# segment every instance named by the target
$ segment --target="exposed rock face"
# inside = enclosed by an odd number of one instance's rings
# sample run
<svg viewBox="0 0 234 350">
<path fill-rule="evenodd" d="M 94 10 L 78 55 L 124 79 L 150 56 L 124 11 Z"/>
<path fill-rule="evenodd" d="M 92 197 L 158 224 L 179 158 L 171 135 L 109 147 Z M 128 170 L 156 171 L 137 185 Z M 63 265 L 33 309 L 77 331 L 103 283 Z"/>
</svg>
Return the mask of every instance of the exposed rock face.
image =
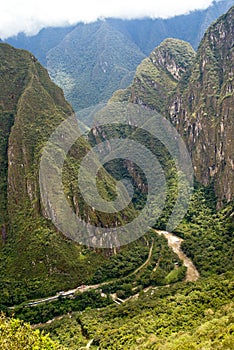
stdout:
<svg viewBox="0 0 234 350">
<path fill-rule="evenodd" d="M 91 265 L 90 270 L 85 267 L 91 255 L 94 259 L 99 259 L 99 255 L 89 251 L 81 262 L 80 258 L 82 247 L 67 239 L 53 226 L 50 219 L 57 218 L 48 200 L 46 211 L 42 206 L 39 185 L 39 170 L 41 157 L 46 143 L 53 131 L 69 116 L 73 115 L 73 110 L 64 98 L 63 91 L 51 81 L 46 70 L 39 63 L 32 54 L 26 51 L 16 49 L 6 44 L 0 44 L 0 199 L 0 234 L 2 238 L 0 246 L 6 243 L 5 248 L 0 250 L 1 288 L 5 288 L 9 280 L 20 284 L 24 281 L 29 280 L 32 286 L 36 279 L 41 287 L 40 293 L 46 293 L 50 290 L 63 288 L 81 283 L 91 270 L 96 270 L 96 264 Z M 107 225 L 121 219 L 96 211 L 86 203 L 81 194 L 77 185 L 77 178 L 79 163 L 90 147 L 85 139 L 80 138 L 73 146 L 66 157 L 63 168 L 63 188 L 68 204 L 87 224 L 92 222 L 96 226 Z M 115 194 L 115 182 L 104 170 L 100 170 L 98 177 L 100 181 L 100 194 L 109 198 L 110 194 Z M 56 166 L 50 168 L 54 173 L 58 173 Z M 54 194 L 58 197 L 58 192 Z"/>
<path fill-rule="evenodd" d="M 184 139 L 190 152 L 197 181 L 206 186 L 213 184 L 217 200 L 218 208 L 233 199 L 234 191 L 234 179 L 233 175 L 234 167 L 233 153 L 234 145 L 234 114 L 233 75 L 234 59 L 233 46 L 234 36 L 233 19 L 234 7 L 232 7 L 227 14 L 222 17 L 208 29 L 199 47 L 196 57 L 189 44 L 179 40 L 171 39 L 166 40 L 157 48 L 138 67 L 133 81 L 127 90 L 118 90 L 113 96 L 111 101 L 128 101 L 139 104 L 158 111 L 170 119 Z"/>
<path fill-rule="evenodd" d="M 16 284 L 22 285 L 24 281 L 36 278 L 41 286 L 41 292 L 46 289 L 41 282 L 50 284 L 53 290 L 53 284 L 61 280 L 62 270 L 67 272 L 65 279 L 70 279 L 73 273 L 68 270 L 67 258 L 74 260 L 80 257 L 76 247 L 65 241 L 51 226 L 43 217 L 40 203 L 39 182 L 38 177 L 39 161 L 43 146 L 53 130 L 73 111 L 70 105 L 65 101 L 62 90 L 52 83 L 46 71 L 30 53 L 22 50 L 18 50 L 6 44 L 0 44 L 0 89 L 1 93 L 0 100 L 0 185 L 0 229 L 2 237 L 2 243 L 7 243 L 4 249 L 0 249 L 1 265 L 1 293 L 11 280 Z M 78 265 L 75 269 L 77 274 L 79 270 Z"/>
<path fill-rule="evenodd" d="M 50 122 L 43 126 L 43 119 L 47 117 L 54 108 L 53 113 L 61 107 L 60 116 L 73 110 L 65 101 L 61 89 L 55 89 L 46 72 L 31 54 L 25 51 L 15 49 L 5 44 L 0 44 L 0 55 L 1 61 L 0 65 L 1 75 L 0 88 L 1 92 L 0 107 L 1 143 L 0 155 L 1 163 L 1 186 L 3 186 L 1 192 L 1 203 L 5 202 L 0 213 L 0 223 L 4 222 L 9 210 L 13 210 L 13 203 L 19 207 L 23 204 L 25 196 L 29 197 L 30 201 L 38 204 L 38 189 L 35 181 L 35 156 L 42 140 L 50 129 Z M 42 129 L 48 129 L 43 134 Z M 45 105 L 40 102 L 43 100 Z"/>
<path fill-rule="evenodd" d="M 166 39 L 150 54 L 150 59 L 155 66 L 159 69 L 164 70 L 173 78 L 178 82 L 182 76 L 187 70 L 190 66 L 195 56 L 195 52 L 192 47 L 188 43 L 181 40 L 175 39 Z"/>
<path fill-rule="evenodd" d="M 178 81 L 181 77 L 183 73 L 189 69 L 195 56 L 195 52 L 189 43 L 179 40 L 170 38 L 162 42 L 151 54 L 148 58 L 144 59 L 138 67 L 132 83 L 128 89 L 126 90 L 116 92 L 112 98 L 112 101 L 118 100 L 119 101 L 124 101 L 128 100 L 130 102 L 146 106 L 156 110 L 162 113 L 166 112 L 168 94 L 175 89 Z"/>
<path fill-rule="evenodd" d="M 234 144 L 234 111 L 233 78 L 234 56 L 233 47 L 234 39 L 233 35 L 234 31 L 234 7 L 232 7 L 228 13 L 222 17 L 208 29 L 199 47 L 194 65 L 191 70 L 189 77 L 184 77 L 178 85 L 177 91 L 171 100 L 170 109 L 170 118 L 186 141 L 191 154 L 195 172 L 198 181 L 205 185 L 214 182 L 215 191 L 218 201 L 218 207 L 227 202 L 233 200 L 234 190 L 234 180 L 233 176 L 234 166 L 233 154 Z"/>
</svg>

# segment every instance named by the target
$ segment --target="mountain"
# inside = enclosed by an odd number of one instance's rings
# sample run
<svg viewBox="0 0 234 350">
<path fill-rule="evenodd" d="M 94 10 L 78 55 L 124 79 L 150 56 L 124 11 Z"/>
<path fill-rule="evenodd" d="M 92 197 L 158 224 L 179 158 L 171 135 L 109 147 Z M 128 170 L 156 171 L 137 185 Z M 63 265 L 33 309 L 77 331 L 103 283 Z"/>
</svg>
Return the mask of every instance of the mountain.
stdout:
<svg viewBox="0 0 234 350">
<path fill-rule="evenodd" d="M 118 87 L 126 87 L 131 81 L 133 77 L 135 67 L 140 63 L 144 56 L 137 46 L 122 34 L 116 30 L 106 22 L 101 21 L 88 25 L 79 24 L 54 48 L 47 53 L 47 67 L 50 73 L 52 80 L 62 87 L 67 98 L 77 110 L 96 104 L 101 101 L 106 101 Z"/>
<path fill-rule="evenodd" d="M 55 86 L 50 80 L 47 72 L 39 63 L 33 55 L 28 52 L 15 49 L 7 44 L 0 44 L 0 67 L 1 75 L 0 88 L 1 92 L 0 113 L 1 137 L 0 155 L 1 163 L 1 200 L 0 221 L 2 237 L 1 242 L 1 251 L 2 301 L 23 300 L 28 293 L 33 293 L 37 290 L 36 294 L 59 288 L 58 285 L 66 284 L 78 279 L 82 268 L 80 264 L 80 252 L 78 248 L 60 235 L 42 215 L 38 176 L 39 168 L 39 161 L 42 149 L 51 132 L 68 116 L 73 112 L 71 107 L 65 100 L 61 89 Z"/>
<path fill-rule="evenodd" d="M 166 239 L 151 232 L 146 236 L 120 248 L 116 247 L 107 234 L 108 227 L 115 229 L 129 222 L 138 214 L 131 203 L 116 213 L 97 210 L 87 203 L 77 181 L 80 163 L 91 147 L 86 138 L 79 137 L 63 160 L 62 174 L 57 163 L 50 165 L 49 158 L 66 154 L 63 148 L 67 141 L 67 137 L 75 137 L 72 133 L 76 123 L 63 129 L 56 142 L 52 142 L 51 134 L 61 126 L 74 113 L 71 107 L 65 100 L 62 90 L 51 81 L 47 72 L 31 53 L 0 43 L 0 71 L 1 75 L 0 86 L 1 95 L 0 106 L 0 153 L 1 171 L 0 184 L 1 188 L 0 223 L 1 234 L 0 247 L 0 267 L 1 271 L 0 302 L 1 307 L 19 304 L 29 299 L 52 295 L 59 291 L 77 287 L 85 283 L 93 284 L 104 283 L 108 280 L 114 280 L 114 289 L 123 284 L 127 278 L 136 279 L 134 271 L 142 264 L 141 278 L 145 280 L 146 285 L 150 283 L 147 273 L 153 273 L 154 266 L 162 248 L 165 256 L 162 261 L 158 283 L 163 284 L 167 283 L 168 277 L 172 270 L 175 280 L 184 279 L 185 270 L 178 256 L 169 249 Z M 93 181 L 97 182 L 99 195 L 108 201 L 116 197 L 116 182 L 119 178 L 114 179 L 96 159 L 92 164 L 98 167 L 98 174 L 94 179 L 90 177 L 91 167 L 83 175 L 90 187 Z M 83 236 L 79 236 L 79 242 L 69 233 L 74 224 L 69 213 L 62 203 L 67 203 L 69 208 L 82 219 L 88 232 L 91 236 L 89 240 L 80 240 Z M 96 291 L 84 296 L 85 301 L 92 302 L 94 306 L 112 302 L 109 297 L 104 303 Z M 98 234 L 102 228 L 105 232 L 107 244 L 102 248 L 103 235 L 100 235 L 100 242 L 98 246 Z M 49 166 L 43 177 L 41 171 L 43 163 Z M 148 259 L 153 262 L 148 271 L 144 269 Z M 58 176 L 62 177 L 63 191 L 59 186 Z M 78 309 L 82 308 L 85 303 L 78 300 Z M 47 183 L 45 190 L 41 192 L 40 185 Z M 133 227 L 139 235 L 137 224 Z M 176 262 L 179 270 L 174 272 Z M 49 152 L 52 143 L 53 154 Z M 65 226 L 61 226 L 65 217 Z"/>
<path fill-rule="evenodd" d="M 21 48 L 29 51 L 33 53 L 43 66 L 46 67 L 47 62 L 46 57 L 48 51 L 53 48 L 57 46 L 64 38 L 68 34 L 73 30 L 74 26 L 69 26 L 67 27 L 51 27 L 42 29 L 37 35 L 30 36 L 26 36 L 24 33 L 20 33 L 16 36 L 7 39 L 6 42 L 13 46 L 17 48 Z"/>
<path fill-rule="evenodd" d="M 32 52 L 48 70 L 54 82 L 64 89 L 66 97 L 76 111 L 92 106 L 103 101 L 107 101 L 115 90 L 127 87 L 131 82 L 135 69 L 145 56 L 150 54 L 150 52 L 166 38 L 176 38 L 188 42 L 196 49 L 205 31 L 210 24 L 233 5 L 233 0 L 216 1 L 206 10 L 192 12 L 188 14 L 167 19 L 154 19 L 124 20 L 108 18 L 103 21 L 87 24 L 80 23 L 74 26 L 65 28 L 46 28 L 40 31 L 37 35 L 28 37 L 23 34 L 7 39 L 8 43 L 16 47 L 26 49 Z"/>
<path fill-rule="evenodd" d="M 44 153 L 49 152 L 45 146 L 52 132 L 60 126 L 74 111 L 65 100 L 61 89 L 52 83 L 46 71 L 31 53 L 0 43 L 0 157 L 1 167 L 0 188 L 0 221 L 2 236 L 0 247 L 1 284 L 0 289 L 0 307 L 11 319 L 2 315 L 0 319 L 0 343 L 4 349 L 12 350 L 16 348 L 75 349 L 164 349 L 168 350 L 185 349 L 232 350 L 234 345 L 233 330 L 233 254 L 234 240 L 233 210 L 230 163 L 233 129 L 233 7 L 228 12 L 209 28 L 200 45 L 196 56 L 190 45 L 180 40 L 168 39 L 161 43 L 139 67 L 131 85 L 127 89 L 117 91 L 105 107 L 97 112 L 103 114 L 107 108 L 111 109 L 116 101 L 131 102 L 143 105 L 143 111 L 153 111 L 153 117 L 158 118 L 157 110 L 171 120 L 183 137 L 191 154 L 197 179 L 188 210 L 182 221 L 173 233 L 152 229 L 138 240 L 119 249 L 92 249 L 85 245 L 76 244 L 56 229 L 51 220 L 59 213 L 54 211 L 47 196 L 40 196 L 39 185 L 39 165 Z M 121 139 L 130 138 L 143 144 L 156 154 L 162 149 L 166 159 L 158 158 L 163 168 L 167 183 L 177 197 L 176 177 L 173 171 L 175 164 L 160 143 L 148 133 L 142 133 L 135 124 L 130 123 L 121 129 L 120 125 L 108 127 L 96 126 L 83 137 L 78 139 L 66 156 L 61 177 L 67 204 L 88 223 L 94 223 L 98 229 L 112 224 L 114 228 L 125 221 L 125 215 L 130 220 L 136 212 L 132 208 L 115 216 L 95 211 L 86 204 L 77 186 L 77 175 L 81 161 L 93 145 L 97 145 L 120 132 Z M 145 194 L 144 174 L 133 163 L 119 162 L 107 162 L 97 176 L 97 182 L 102 180 L 99 190 L 102 197 L 110 201 L 116 196 L 116 184 L 122 171 L 128 170 L 138 188 L 138 192 Z M 213 151 L 215 155 L 215 169 L 219 177 L 206 174 Z M 66 139 L 67 134 L 72 135 L 72 127 L 64 130 L 56 141 Z M 47 174 L 48 178 L 60 171 L 54 165 Z M 33 327 L 44 331 L 32 331 L 29 325 L 14 318 L 32 322 Z M 54 149 L 56 154 L 64 153 L 59 144 Z M 141 203 L 133 203 L 135 209 L 141 211 Z M 222 140 L 221 158 L 216 153 Z M 84 175 L 89 181 L 91 166 Z M 174 198 L 168 196 L 167 201 L 173 203 Z M 55 198 L 60 202 L 59 191 Z M 111 116 L 117 112 L 113 108 Z M 227 180 L 225 184 L 223 172 Z"/>
<path fill-rule="evenodd" d="M 184 139 L 190 152 L 197 181 L 206 186 L 213 185 L 217 199 L 218 208 L 233 200 L 233 161 L 232 157 L 234 128 L 233 121 L 233 85 L 232 81 L 233 69 L 233 6 L 229 12 L 211 26 L 206 33 L 199 47 L 195 58 L 192 48 L 186 43 L 173 39 L 168 39 L 153 51 L 150 56 L 139 65 L 132 83 L 126 90 L 118 90 L 109 101 L 127 101 L 143 105 L 161 112 L 170 119 Z"/>
<path fill-rule="evenodd" d="M 176 38 L 190 43 L 196 50 L 205 32 L 209 25 L 224 13 L 234 4 L 233 0 L 221 0 L 219 1 L 214 1 L 207 9 L 194 11 L 187 14 L 165 19 L 141 19 L 125 21 L 126 20 L 111 20 L 112 24 L 131 39 L 141 50 L 144 54 L 149 55 L 154 48 L 167 38 Z"/>
<path fill-rule="evenodd" d="M 150 56 L 139 65 L 132 83 L 127 89 L 116 91 L 108 103 L 111 105 L 119 102 L 140 104 L 144 109 L 158 111 L 172 122 L 186 143 L 193 165 L 195 177 L 195 191 L 191 201 L 189 209 L 183 221 L 176 229 L 177 234 L 184 238 L 183 249 L 194 262 L 200 273 L 207 276 L 212 272 L 217 273 L 224 272 L 232 260 L 228 258 L 233 255 L 233 148 L 233 88 L 232 84 L 233 66 L 233 6 L 226 15 L 221 17 L 209 28 L 204 37 L 195 56 L 191 46 L 184 42 L 169 38 L 153 51 Z M 168 199 L 164 212 L 165 216 L 157 221 L 156 226 L 165 229 L 164 223 L 174 199 L 175 189 L 175 176 L 171 162 L 165 154 L 166 158 L 166 168 L 170 174 L 165 173 L 169 191 L 171 186 L 172 192 Z M 157 155 L 160 147 L 151 136 L 145 134 L 141 135 L 134 130 L 128 136 L 147 146 L 162 161 L 162 154 Z M 140 182 L 141 176 L 131 163 L 127 168 L 134 174 L 136 181 Z M 186 57 L 186 69 L 178 75 L 180 64 L 184 65 Z M 224 220 L 222 226 L 216 225 L 222 216 Z M 120 172 L 120 165 L 115 171 Z M 109 138 L 106 131 L 104 137 Z"/>
<path fill-rule="evenodd" d="M 0 87 L 1 94 L 0 107 L 0 155 L 1 171 L 0 184 L 1 190 L 0 201 L 0 219 L 1 237 L 0 248 L 1 292 L 0 303 L 9 303 L 21 301 L 30 296 L 44 295 L 79 284 L 92 276 L 97 266 L 105 262 L 107 253 L 97 254 L 94 250 L 83 247 L 62 235 L 51 221 L 55 222 L 60 213 L 51 205 L 52 197 L 49 198 L 50 186 L 53 192 L 53 179 L 42 198 L 39 186 L 39 172 L 41 156 L 46 152 L 45 146 L 52 132 L 65 120 L 73 114 L 73 110 L 64 98 L 63 91 L 51 81 L 47 72 L 31 53 L 11 47 L 7 44 L 0 44 L 0 70 L 1 74 Z M 99 226 L 111 223 L 113 227 L 117 221 L 122 223 L 124 219 L 119 216 L 94 211 L 84 200 L 77 185 L 76 177 L 80 161 L 90 148 L 89 144 L 83 138 L 79 138 L 66 157 L 63 169 L 63 185 L 67 200 L 70 206 L 84 221 Z M 115 182 L 105 171 L 100 169 L 98 177 L 102 184 L 98 190 L 105 199 L 115 194 Z M 49 172 L 45 174 L 47 178 L 58 173 L 56 164 L 51 167 Z M 127 219 L 132 209 L 128 209 L 124 214 Z M 63 130 L 63 135 L 71 131 L 71 127 Z M 59 194 L 54 187 L 55 194 L 59 203 Z"/>
<path fill-rule="evenodd" d="M 199 182 L 206 186 L 211 183 L 213 183 L 218 202 L 218 208 L 233 200 L 234 193 L 233 162 L 234 107 L 233 80 L 234 53 L 233 48 L 233 28 L 234 8 L 233 6 L 229 12 L 212 25 L 206 33 L 198 49 L 197 56 L 189 74 L 178 85 L 177 91 L 171 100 L 170 111 L 170 118 L 186 141 L 193 161 L 196 177 Z"/>
<path fill-rule="evenodd" d="M 137 67 L 135 75 L 131 85 L 125 90 L 117 90 L 111 99 L 111 102 L 119 101 L 123 102 L 126 101 L 155 109 L 161 113 L 165 113 L 168 101 L 167 102 L 168 96 L 176 87 L 183 74 L 191 67 L 193 60 L 195 56 L 195 52 L 190 44 L 178 39 L 168 38 L 161 43 L 155 50 L 153 50 L 149 57 L 144 59 L 141 64 Z"/>
<path fill-rule="evenodd" d="M 170 284 L 165 287 L 153 286 L 154 276 L 148 272 L 151 288 L 144 288 L 147 277 L 141 275 L 139 279 L 143 290 L 131 297 L 126 298 L 126 291 L 130 290 L 130 284 L 121 286 L 117 293 L 121 305 L 112 305 L 96 310 L 85 310 L 39 326 L 51 335 L 53 339 L 72 349 L 90 346 L 94 349 L 160 349 L 170 350 L 183 349 L 233 349 L 234 339 L 231 330 L 233 326 L 233 251 L 234 244 L 233 235 L 233 172 L 230 167 L 233 147 L 233 75 L 233 7 L 207 30 L 196 55 L 189 44 L 179 40 L 168 39 L 153 51 L 138 67 L 132 83 L 127 89 L 117 91 L 110 100 L 108 106 L 119 102 L 131 102 L 142 105 L 147 109 L 158 110 L 173 122 L 186 142 L 192 158 L 197 181 L 189 209 L 183 221 L 176 230 L 177 235 L 183 236 L 182 250 L 192 259 L 201 275 L 199 280 L 195 282 Z M 212 153 L 219 149 L 220 138 L 222 143 L 222 158 L 215 156 L 217 176 L 208 178 L 207 182 L 198 175 L 202 174 L 206 180 L 206 172 L 212 159 Z M 104 135 L 108 140 L 108 133 L 105 129 L 96 136 Z M 108 286 L 102 286 L 102 292 L 108 293 Z M 159 274 L 160 259 L 155 268 Z M 111 128 L 110 137 L 117 130 Z M 134 139 L 135 130 L 129 134 Z M 145 142 L 149 136 L 143 134 Z M 155 147 L 151 139 L 151 150 Z M 132 292 L 135 287 L 136 280 L 132 286 Z M 133 164 L 130 169 L 134 173 Z M 226 195 L 226 203 L 222 200 Z"/>
</svg>

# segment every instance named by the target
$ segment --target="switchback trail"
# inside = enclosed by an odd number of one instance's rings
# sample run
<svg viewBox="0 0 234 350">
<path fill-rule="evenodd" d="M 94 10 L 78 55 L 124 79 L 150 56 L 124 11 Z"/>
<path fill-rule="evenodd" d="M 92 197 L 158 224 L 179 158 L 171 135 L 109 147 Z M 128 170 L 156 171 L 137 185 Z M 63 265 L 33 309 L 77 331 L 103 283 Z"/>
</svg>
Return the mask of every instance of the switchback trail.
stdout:
<svg viewBox="0 0 234 350">
<path fill-rule="evenodd" d="M 191 260 L 184 253 L 181 249 L 181 244 L 183 240 L 175 235 L 166 231 L 154 230 L 158 235 L 162 235 L 166 238 L 168 242 L 168 246 L 174 251 L 183 262 L 183 263 L 187 268 L 186 276 L 185 281 L 196 281 L 199 277 L 199 273 Z M 99 289 L 101 287 L 110 284 L 114 282 L 114 280 L 110 280 L 112 281 L 108 281 L 93 285 L 82 285 L 74 289 L 66 291 L 62 291 L 53 296 L 36 300 L 29 302 L 25 305 L 29 307 L 48 302 L 59 299 L 59 296 L 68 297 L 73 295 L 78 292 L 82 293 L 91 290 Z M 151 258 L 154 244 L 154 240 L 153 239 L 150 247 L 148 256 L 145 262 L 132 272 L 128 276 L 128 277 L 138 273 L 142 269 L 148 264 Z M 9 308 L 14 310 L 15 306 Z"/>
<path fill-rule="evenodd" d="M 166 231 L 154 230 L 157 235 L 163 236 L 168 240 L 168 245 L 174 252 L 183 261 L 183 265 L 188 268 L 187 269 L 185 281 L 196 281 L 199 277 L 199 273 L 196 268 L 192 261 L 187 257 L 181 249 L 181 244 L 183 239 L 173 234 Z M 31 306 L 50 301 L 58 299 L 59 295 L 66 297 L 74 294 L 79 291 L 79 292 L 83 292 L 87 291 L 91 289 L 97 289 L 105 285 L 109 284 L 113 282 L 113 280 L 111 281 L 104 282 L 94 285 L 84 286 L 80 286 L 74 289 L 64 292 L 56 293 L 58 294 L 49 298 L 42 299 L 28 303 L 27 306 Z M 151 258 L 154 244 L 154 240 L 153 239 L 150 247 L 148 256 L 145 262 L 129 275 L 132 275 L 137 273 L 148 264 Z M 136 299 L 139 297 L 139 293 L 138 293 L 124 300 L 118 299 L 120 302 L 117 301 L 117 304 L 121 304 L 122 302 L 126 302 L 130 300 Z M 56 319 L 60 319 L 64 316 L 59 316 L 52 319 L 43 324 L 41 323 L 33 326 L 37 329 L 40 324 L 40 327 L 56 320 Z M 143 290 L 146 292 L 153 287 L 148 287 Z M 116 297 L 113 293 L 112 297 L 115 302 Z M 91 345 L 91 340 L 86 347 Z M 157 289 L 160 287 L 155 287 L 152 289 Z M 165 286 L 170 288 L 170 285 Z"/>
<path fill-rule="evenodd" d="M 24 305 L 29 307 L 38 305 L 44 303 L 53 301 L 59 299 L 59 297 L 69 297 L 77 293 L 77 292 L 81 292 L 82 293 L 91 290 L 99 289 L 101 287 L 112 283 L 116 281 L 115 280 L 111 280 L 109 281 L 103 282 L 93 285 L 82 285 L 74 289 L 58 292 L 56 295 L 45 298 L 42 298 L 37 300 L 31 301 Z M 127 276 L 125 277 L 129 277 L 135 274 L 136 274 L 148 264 L 151 258 L 154 244 L 154 240 L 152 240 L 151 247 L 150 245 L 148 256 L 145 262 L 137 268 Z M 15 307 L 14 305 L 13 307 L 9 307 L 10 309 L 14 309 Z"/>
</svg>

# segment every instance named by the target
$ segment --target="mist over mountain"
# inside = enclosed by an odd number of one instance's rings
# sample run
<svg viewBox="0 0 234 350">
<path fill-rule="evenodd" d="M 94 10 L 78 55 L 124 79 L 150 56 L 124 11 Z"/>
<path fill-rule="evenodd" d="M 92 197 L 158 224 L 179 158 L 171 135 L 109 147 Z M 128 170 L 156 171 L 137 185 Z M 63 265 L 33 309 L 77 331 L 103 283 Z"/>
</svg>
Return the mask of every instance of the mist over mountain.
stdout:
<svg viewBox="0 0 234 350">
<path fill-rule="evenodd" d="M 210 26 L 200 44 L 195 59 L 193 50 L 187 43 L 173 39 L 167 39 L 158 47 L 138 67 L 132 83 L 126 90 L 118 90 L 113 96 L 111 101 L 128 101 L 154 109 L 162 113 L 170 119 L 183 137 L 191 154 L 197 180 L 206 186 L 213 183 L 219 207 L 233 200 L 233 160 L 232 155 L 234 146 L 233 141 L 234 128 L 233 121 L 233 68 L 234 64 L 233 49 L 233 6 L 227 14 L 223 16 L 216 22 Z"/>
<path fill-rule="evenodd" d="M 233 0 L 226 0 L 213 3 L 208 9 L 166 19 L 146 19 L 132 20 L 110 19 L 88 24 L 79 23 L 75 26 L 64 28 L 44 28 L 36 36 L 26 36 L 22 34 L 6 40 L 11 45 L 31 51 L 48 70 L 52 80 L 64 90 L 66 97 L 76 111 L 96 104 L 103 101 L 107 101 L 115 90 L 129 86 L 134 71 L 144 56 L 148 56 L 152 50 L 164 40 L 169 37 L 180 39 L 188 42 L 196 49 L 206 29 L 215 19 L 228 10 L 233 3 Z"/>
<path fill-rule="evenodd" d="M 165 20 L 140 20 L 128 21 L 109 19 L 89 24 L 79 24 L 71 28 L 46 28 L 34 37 L 19 36 L 11 40 L 32 50 L 49 69 L 51 77 L 64 87 L 66 95 L 77 109 L 87 107 L 104 99 L 109 102 L 84 109 L 79 114 L 85 134 L 77 139 L 68 152 L 62 147 L 73 133 L 73 128 L 64 128 L 54 144 L 50 136 L 74 113 L 61 88 L 53 83 L 47 71 L 31 52 L 15 48 L 5 43 L 0 43 L 0 267 L 1 274 L 0 297 L 0 346 L 3 350 L 27 349 L 66 350 L 89 349 L 132 350 L 202 350 L 232 350 L 234 346 L 233 326 L 234 270 L 234 200 L 233 154 L 234 144 L 234 96 L 233 77 L 234 57 L 233 44 L 234 6 L 221 16 L 202 34 L 208 24 L 233 1 L 219 1 L 207 10 Z M 106 161 L 102 167 L 98 158 L 89 166 L 83 177 L 89 184 L 82 193 L 77 177 L 83 160 L 94 146 L 105 156 L 112 147 L 112 138 L 121 140 L 118 151 L 131 140 L 137 160 L 142 161 L 149 150 L 158 160 L 166 183 L 166 189 L 159 187 L 156 180 L 153 185 L 157 190 L 151 200 L 158 204 L 166 191 L 165 204 L 160 214 L 155 210 L 152 215 L 154 222 L 145 234 L 127 244 L 115 246 L 108 235 L 110 226 L 114 231 L 140 216 L 150 192 L 145 169 L 130 159 L 128 151 L 121 157 Z M 156 120 L 164 123 L 163 115 L 180 134 L 165 134 L 175 146 L 177 139 L 183 138 L 192 161 L 194 182 L 190 199 L 185 191 L 176 208 L 180 214 L 189 198 L 188 208 L 178 224 L 170 233 L 167 224 L 176 204 L 180 184 L 185 189 L 187 182 L 183 172 L 163 142 L 149 130 L 144 129 L 145 119 L 136 124 L 131 107 L 150 114 L 150 128 Z M 109 212 L 98 210 L 87 202 L 85 195 L 95 198 L 94 192 L 88 192 L 94 181 L 100 197 L 110 203 L 118 197 L 118 185 L 122 179 L 134 191 L 129 205 L 121 211 Z M 85 243 L 77 242 L 57 225 L 64 206 L 53 207 L 51 191 L 57 203 L 65 203 L 76 216 L 84 222 L 89 236 Z M 53 162 L 43 181 L 51 179 L 46 191 L 41 191 L 40 172 L 43 155 L 51 156 L 46 146 L 53 143 L 55 155 L 63 156 L 62 170 Z M 114 122 L 120 107 L 129 106 L 123 125 Z M 96 241 L 103 242 L 103 236 L 113 244 L 105 248 L 95 245 Z M 148 170 L 158 178 L 160 174 L 151 161 Z M 97 124 L 100 115 L 108 118 L 108 124 Z M 94 180 L 89 173 L 97 166 L 98 170 Z M 61 188 L 53 179 L 60 174 Z M 68 220 L 66 229 L 73 227 L 73 222 Z M 93 126 L 90 130 L 85 124 L 89 125 L 94 120 Z M 135 232 L 143 226 L 134 225 Z M 199 35 L 203 38 L 198 45 Z"/>
</svg>

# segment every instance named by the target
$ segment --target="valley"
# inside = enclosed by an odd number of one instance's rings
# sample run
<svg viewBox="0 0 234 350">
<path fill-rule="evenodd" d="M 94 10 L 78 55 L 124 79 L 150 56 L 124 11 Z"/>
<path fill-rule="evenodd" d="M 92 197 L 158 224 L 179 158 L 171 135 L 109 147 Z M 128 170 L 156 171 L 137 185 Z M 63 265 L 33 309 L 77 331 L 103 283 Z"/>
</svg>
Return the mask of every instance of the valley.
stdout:
<svg viewBox="0 0 234 350">
<path fill-rule="evenodd" d="M 191 260 L 185 255 L 181 249 L 181 244 L 183 240 L 179 238 L 171 233 L 163 231 L 157 231 L 156 233 L 160 235 L 164 235 L 168 241 L 168 244 L 171 249 L 176 253 L 181 261 L 183 261 L 183 265 L 187 268 L 185 279 L 185 281 L 195 282 L 199 277 L 199 273 Z"/>
<path fill-rule="evenodd" d="M 192 262 L 182 251 L 180 247 L 182 240 L 173 234 L 165 231 L 159 231 L 155 230 L 156 235 L 163 235 L 168 241 L 168 245 L 174 252 L 183 263 L 183 266 L 187 267 L 185 279 L 183 280 L 193 282 L 199 278 L 199 274 L 196 268 Z M 57 292 L 56 295 L 46 298 L 44 298 L 33 301 L 28 302 L 23 304 L 24 307 L 31 307 L 37 305 L 42 304 L 56 300 L 60 298 L 69 297 L 69 298 L 73 296 L 78 293 L 82 293 L 86 292 L 90 290 L 101 290 L 102 287 L 110 284 L 115 282 L 115 279 L 110 281 L 104 282 L 98 284 L 92 285 L 82 285 L 70 290 Z M 147 266 L 150 262 L 152 257 L 152 253 L 154 244 L 154 240 L 152 238 L 152 242 L 149 247 L 149 251 L 148 256 L 144 263 L 135 270 L 125 277 L 128 277 L 135 275 Z M 153 272 L 155 272 L 159 264 L 159 260 L 154 268 Z M 130 297 L 129 296 L 128 300 L 131 298 L 135 298 L 136 295 L 134 295 Z M 112 294 L 114 301 L 116 293 Z M 10 307 L 11 311 L 15 309 L 15 307 Z M 134 289 L 138 288 L 135 285 Z M 125 300 L 119 299 L 123 302 Z M 147 291 L 149 288 L 147 286 Z"/>
<path fill-rule="evenodd" d="M 232 0 L 215 1 L 206 9 L 166 19 L 124 19 L 110 18 L 64 27 L 43 28 L 38 34 L 27 37 L 24 33 L 0 43 L 0 267 L 1 274 L 0 295 L 0 348 L 4 350 L 106 350 L 232 350 L 234 346 L 233 320 L 234 248 L 234 137 L 234 55 L 233 40 L 234 8 Z"/>
</svg>

